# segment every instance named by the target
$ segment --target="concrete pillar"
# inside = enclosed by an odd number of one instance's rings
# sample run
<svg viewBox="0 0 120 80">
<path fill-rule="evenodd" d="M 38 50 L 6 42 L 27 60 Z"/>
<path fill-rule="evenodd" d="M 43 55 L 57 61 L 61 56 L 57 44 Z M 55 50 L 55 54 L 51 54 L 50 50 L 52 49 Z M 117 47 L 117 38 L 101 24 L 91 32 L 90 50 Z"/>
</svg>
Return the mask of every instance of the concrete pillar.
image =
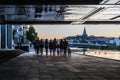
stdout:
<svg viewBox="0 0 120 80">
<path fill-rule="evenodd" d="M 4 49 L 6 48 L 6 25 L 5 24 L 1 24 L 1 48 Z"/>
<path fill-rule="evenodd" d="M 1 48 L 1 23 L 0 25 L 0 50 Z"/>
<path fill-rule="evenodd" d="M 7 46 L 7 32 L 8 34 L 7 29 L 7 25 L 5 25 L 6 29 L 5 27 L 5 49 L 9 48 Z"/>
<path fill-rule="evenodd" d="M 1 24 L 0 27 L 0 49 L 9 49 L 7 48 L 11 49 L 12 47 L 12 25 Z"/>
<path fill-rule="evenodd" d="M 7 48 L 11 49 L 12 47 L 12 37 L 13 39 L 12 34 L 12 25 L 7 25 L 7 32 L 6 30 L 7 34 Z"/>
</svg>

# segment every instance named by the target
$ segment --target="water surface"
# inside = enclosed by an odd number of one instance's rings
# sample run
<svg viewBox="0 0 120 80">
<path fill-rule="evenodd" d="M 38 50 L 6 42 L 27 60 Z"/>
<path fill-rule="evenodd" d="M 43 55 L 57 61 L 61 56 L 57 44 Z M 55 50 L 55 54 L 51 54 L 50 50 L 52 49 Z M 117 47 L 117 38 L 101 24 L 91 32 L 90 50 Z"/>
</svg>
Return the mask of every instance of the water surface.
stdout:
<svg viewBox="0 0 120 80">
<path fill-rule="evenodd" d="M 85 55 L 95 56 L 105 58 L 111 59 L 120 60 L 120 51 L 116 51 L 108 50 L 99 50 L 91 49 L 87 49 L 87 52 L 86 50 Z M 83 49 L 81 48 L 71 48 L 72 52 L 75 53 L 79 54 L 83 54 Z"/>
</svg>

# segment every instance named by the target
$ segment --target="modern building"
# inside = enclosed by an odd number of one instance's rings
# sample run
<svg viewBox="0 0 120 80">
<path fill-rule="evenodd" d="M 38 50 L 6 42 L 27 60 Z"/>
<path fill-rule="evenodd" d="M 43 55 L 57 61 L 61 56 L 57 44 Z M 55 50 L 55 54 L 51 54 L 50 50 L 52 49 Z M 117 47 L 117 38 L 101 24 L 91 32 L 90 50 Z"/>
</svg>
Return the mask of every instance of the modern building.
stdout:
<svg viewBox="0 0 120 80">
<path fill-rule="evenodd" d="M 110 40 L 110 42 L 111 44 L 115 44 L 116 46 L 120 46 L 120 39 L 118 38 L 117 38 Z"/>
<path fill-rule="evenodd" d="M 14 25 L 14 28 L 13 28 L 16 32 L 14 36 L 13 35 L 14 39 L 14 42 L 17 46 L 17 43 L 21 42 L 20 41 L 20 37 L 22 39 L 22 43 L 25 44 L 29 43 L 28 42 L 28 40 L 26 38 L 26 34 L 28 27 L 28 25 Z"/>
<path fill-rule="evenodd" d="M 15 26 L 17 25 L 13 25 L 1 24 L 0 27 L 0 49 L 12 49 L 13 46 L 13 29 L 15 29 L 17 30 L 17 32 L 15 36 L 16 37 L 17 35 L 17 39 L 15 38 L 14 38 L 15 40 L 14 41 L 17 42 L 18 41 L 18 37 L 21 36 L 23 37 L 23 42 L 26 43 L 28 42 L 26 38 L 26 34 L 25 36 L 28 26 L 26 25 L 21 25 L 17 26 L 19 25 Z M 14 28 L 12 27 L 14 26 Z M 21 26 L 23 27 L 20 27 Z M 23 31 L 20 31 L 21 30 Z"/>
</svg>

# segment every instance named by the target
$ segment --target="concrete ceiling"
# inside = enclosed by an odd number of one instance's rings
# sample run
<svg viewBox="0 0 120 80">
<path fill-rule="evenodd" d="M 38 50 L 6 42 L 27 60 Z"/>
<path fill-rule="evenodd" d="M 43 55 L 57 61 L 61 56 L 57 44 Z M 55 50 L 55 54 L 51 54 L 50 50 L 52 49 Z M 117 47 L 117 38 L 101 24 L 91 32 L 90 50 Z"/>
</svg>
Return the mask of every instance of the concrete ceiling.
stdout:
<svg viewBox="0 0 120 80">
<path fill-rule="evenodd" d="M 96 23 L 102 23 L 104 24 L 105 22 L 110 24 L 111 23 L 113 22 L 113 24 L 120 23 L 120 0 L 104 0 L 99 3 L 100 4 L 94 5 L 0 5 L 0 23 L 23 23 L 21 24 L 29 23 L 34 24 L 41 23 L 39 24 L 46 22 L 45 24 L 48 23 L 58 23 L 60 22 L 61 24 L 66 22 L 68 24 L 84 24 L 92 22 L 93 24 Z"/>
</svg>

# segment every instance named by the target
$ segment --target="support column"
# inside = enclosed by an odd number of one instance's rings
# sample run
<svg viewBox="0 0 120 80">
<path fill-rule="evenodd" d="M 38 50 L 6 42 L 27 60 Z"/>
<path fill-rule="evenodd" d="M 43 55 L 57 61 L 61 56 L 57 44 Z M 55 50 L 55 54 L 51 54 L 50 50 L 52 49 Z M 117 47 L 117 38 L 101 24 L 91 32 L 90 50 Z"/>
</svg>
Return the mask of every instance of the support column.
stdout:
<svg viewBox="0 0 120 80">
<path fill-rule="evenodd" d="M 12 49 L 12 25 L 7 25 L 7 47 L 8 49 Z"/>
<path fill-rule="evenodd" d="M 5 49 L 6 47 L 6 25 L 5 24 L 1 24 L 1 49 Z"/>
<path fill-rule="evenodd" d="M 1 48 L 1 23 L 0 25 L 0 50 Z"/>
<path fill-rule="evenodd" d="M 0 29 L 0 34 L 1 32 L 0 37 L 0 48 L 3 49 L 11 49 L 12 47 L 12 25 L 1 24 Z"/>
<path fill-rule="evenodd" d="M 5 25 L 6 29 L 5 27 L 5 49 L 7 49 L 8 48 L 7 43 L 7 32 L 8 34 L 7 29 L 7 25 Z"/>
</svg>

